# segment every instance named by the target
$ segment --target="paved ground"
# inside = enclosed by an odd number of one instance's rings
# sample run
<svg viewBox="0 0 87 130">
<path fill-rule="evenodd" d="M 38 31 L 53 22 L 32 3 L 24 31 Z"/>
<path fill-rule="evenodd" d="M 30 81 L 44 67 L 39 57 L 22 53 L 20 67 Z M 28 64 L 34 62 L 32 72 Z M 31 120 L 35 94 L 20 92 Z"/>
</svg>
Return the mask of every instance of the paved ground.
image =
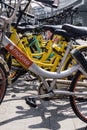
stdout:
<svg viewBox="0 0 87 130">
<path fill-rule="evenodd" d="M 38 85 L 38 82 L 37 85 L 35 81 L 35 83 L 23 81 L 23 78 L 20 78 L 17 83 L 13 84 L 13 85 L 8 87 L 6 95 L 3 102 L 0 107 L 0 130 L 87 130 L 87 124 L 78 119 L 71 109 L 68 99 L 64 100 L 63 99 L 59 100 L 49 101 L 41 101 L 43 102 L 37 101 L 38 105 L 38 107 L 36 108 L 31 108 L 26 104 L 24 99 L 25 97 L 26 96 L 30 94 L 37 93 L 36 89 Z"/>
</svg>

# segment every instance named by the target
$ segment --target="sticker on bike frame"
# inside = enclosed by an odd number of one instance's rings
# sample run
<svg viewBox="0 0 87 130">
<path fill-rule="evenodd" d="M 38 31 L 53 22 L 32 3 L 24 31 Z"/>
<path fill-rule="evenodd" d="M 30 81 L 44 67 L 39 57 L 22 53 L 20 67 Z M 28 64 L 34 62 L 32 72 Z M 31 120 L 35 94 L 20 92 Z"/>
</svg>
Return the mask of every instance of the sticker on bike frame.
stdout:
<svg viewBox="0 0 87 130">
<path fill-rule="evenodd" d="M 14 45 L 8 44 L 4 47 L 19 61 L 19 63 L 21 63 L 25 68 L 29 68 L 32 64 L 33 63 L 21 50 L 17 47 Z"/>
</svg>

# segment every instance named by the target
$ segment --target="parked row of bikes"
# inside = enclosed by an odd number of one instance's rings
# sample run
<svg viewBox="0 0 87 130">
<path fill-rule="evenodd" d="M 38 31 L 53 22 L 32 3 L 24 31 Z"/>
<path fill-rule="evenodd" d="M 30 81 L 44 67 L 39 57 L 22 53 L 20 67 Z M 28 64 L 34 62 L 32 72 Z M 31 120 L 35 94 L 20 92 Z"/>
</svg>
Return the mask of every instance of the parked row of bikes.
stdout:
<svg viewBox="0 0 87 130">
<path fill-rule="evenodd" d="M 21 22 L 21 19 L 22 15 L 25 15 L 25 11 L 27 7 L 30 4 L 31 0 L 26 0 L 27 2 L 24 9 L 20 11 L 19 7 L 20 7 L 22 0 L 19 0 L 14 10 L 14 8 L 10 6 L 8 7 L 13 10 L 13 14 L 8 18 L 8 17 L 3 15 L 3 13 L 0 17 L 0 103 L 2 103 L 7 90 L 8 85 L 13 83 L 21 76 L 27 73 L 29 73 L 29 77 L 28 82 L 36 80 L 41 83 L 40 84 L 37 89 L 38 93 L 38 95 L 32 95 L 28 97 L 25 98 L 27 104 L 33 107 L 37 107 L 36 100 L 38 99 L 45 100 L 49 100 L 57 98 L 58 100 L 58 95 L 65 95 L 69 97 L 71 106 L 76 115 L 83 121 L 87 123 L 87 103 L 86 105 L 87 99 L 87 58 L 86 54 L 87 48 L 87 44 L 83 45 L 77 42 L 77 39 L 81 39 L 86 40 L 87 34 L 87 27 L 78 27 L 70 24 L 56 25 L 40 25 L 34 26 Z M 65 80 L 70 81 L 70 87 L 65 90 L 60 90 L 56 87 L 56 83 L 58 79 L 63 79 L 63 83 Z M 52 6 L 54 1 L 50 0 L 47 2 L 43 0 L 46 4 L 50 4 Z M 48 33 L 49 38 L 47 39 L 45 38 L 45 34 L 43 37 L 44 32 Z M 27 17 L 32 17 L 32 15 L 28 14 L 27 13 Z M 1 3 L 7 5 L 2 0 Z M 38 0 L 36 0 L 40 2 L 42 1 Z M 17 19 L 17 21 L 14 20 Z"/>
</svg>

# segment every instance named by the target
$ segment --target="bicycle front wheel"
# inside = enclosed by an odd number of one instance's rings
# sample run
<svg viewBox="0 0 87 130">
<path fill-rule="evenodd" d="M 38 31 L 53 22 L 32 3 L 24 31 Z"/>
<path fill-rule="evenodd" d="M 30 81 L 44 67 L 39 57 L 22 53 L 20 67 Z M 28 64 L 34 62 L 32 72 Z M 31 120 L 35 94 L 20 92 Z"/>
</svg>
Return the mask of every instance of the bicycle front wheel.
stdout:
<svg viewBox="0 0 87 130">
<path fill-rule="evenodd" d="M 3 65 L 0 63 L 0 105 L 2 102 L 6 92 L 7 84 L 8 83 L 7 80 L 7 76 L 6 71 Z"/>
<path fill-rule="evenodd" d="M 76 96 L 70 96 L 70 100 L 71 106 L 75 114 L 83 121 L 87 123 L 87 94 L 86 94 L 87 90 L 87 77 L 83 75 L 79 70 L 74 77 L 71 84 L 70 89 L 71 92 L 81 92 L 86 95 L 80 95 L 78 96 L 74 95 Z"/>
</svg>

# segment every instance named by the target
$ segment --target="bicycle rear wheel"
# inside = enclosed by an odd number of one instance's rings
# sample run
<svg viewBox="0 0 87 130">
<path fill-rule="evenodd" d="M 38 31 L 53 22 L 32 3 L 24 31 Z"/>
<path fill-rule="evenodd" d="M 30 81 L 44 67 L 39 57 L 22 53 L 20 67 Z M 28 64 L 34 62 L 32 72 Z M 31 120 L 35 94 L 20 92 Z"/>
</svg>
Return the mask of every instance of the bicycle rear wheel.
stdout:
<svg viewBox="0 0 87 130">
<path fill-rule="evenodd" d="M 75 114 L 83 121 L 87 123 L 87 93 L 86 95 L 82 96 L 84 95 L 74 96 L 70 96 L 70 100 L 71 106 Z M 74 77 L 71 84 L 70 89 L 71 92 L 83 92 L 81 93 L 85 92 L 86 94 L 87 90 L 87 77 L 83 75 L 79 70 Z"/>
<path fill-rule="evenodd" d="M 0 63 L 0 104 L 1 104 L 5 95 L 8 82 L 7 81 L 7 76 L 6 71 L 3 65 Z"/>
</svg>

